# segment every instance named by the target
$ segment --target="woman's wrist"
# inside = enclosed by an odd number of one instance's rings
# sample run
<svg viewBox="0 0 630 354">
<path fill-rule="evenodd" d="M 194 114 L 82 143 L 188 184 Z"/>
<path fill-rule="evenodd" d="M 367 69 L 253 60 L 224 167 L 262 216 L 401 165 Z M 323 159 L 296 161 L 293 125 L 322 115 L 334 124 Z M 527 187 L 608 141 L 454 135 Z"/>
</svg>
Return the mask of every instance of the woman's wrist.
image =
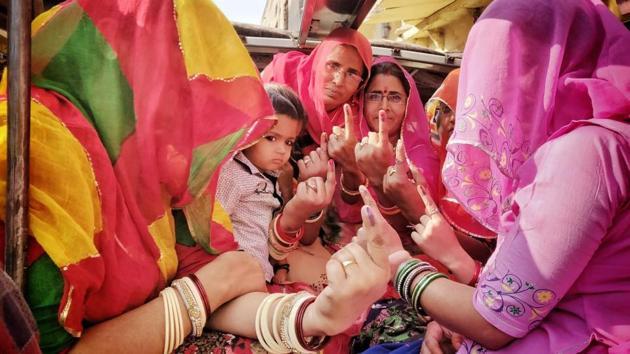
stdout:
<svg viewBox="0 0 630 354">
<path fill-rule="evenodd" d="M 317 309 L 314 303 L 307 307 L 304 314 L 303 325 L 303 331 L 304 335 L 308 337 L 315 336 L 323 336 L 328 334 L 323 330 L 329 321 L 322 316 Z"/>
<path fill-rule="evenodd" d="M 453 273 L 459 282 L 465 284 L 469 284 L 474 276 L 475 276 L 477 265 L 476 261 L 471 257 L 461 248 L 461 252 L 457 252 L 460 254 L 456 254 L 450 259 L 446 259 L 443 264 Z"/>
</svg>

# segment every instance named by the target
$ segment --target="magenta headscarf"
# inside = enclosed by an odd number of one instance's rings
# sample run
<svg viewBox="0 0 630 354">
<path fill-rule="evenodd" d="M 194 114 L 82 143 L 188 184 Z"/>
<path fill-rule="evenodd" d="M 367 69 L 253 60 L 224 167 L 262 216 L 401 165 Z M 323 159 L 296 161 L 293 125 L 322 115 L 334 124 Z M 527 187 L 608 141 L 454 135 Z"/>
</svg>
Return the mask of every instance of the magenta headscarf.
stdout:
<svg viewBox="0 0 630 354">
<path fill-rule="evenodd" d="M 455 131 L 447 147 L 448 152 L 442 175 L 446 186 L 478 221 L 493 231 L 498 231 L 499 216 L 510 207 L 519 168 L 553 134 L 574 120 L 599 118 L 623 120 L 630 117 L 630 34 L 599 0 L 561 1 L 534 0 L 526 2 L 495 0 L 484 12 L 469 34 L 463 58 L 459 89 Z"/>
<path fill-rule="evenodd" d="M 317 88 L 321 86 L 325 73 L 325 63 L 326 59 L 333 49 L 339 45 L 349 45 L 355 48 L 359 54 L 368 73 L 372 64 L 372 54 L 370 42 L 362 34 L 355 30 L 344 28 L 340 28 L 335 30 L 327 37 L 308 55 L 300 52 L 294 51 L 274 55 L 272 62 L 263 70 L 262 77 L 264 82 L 277 82 L 287 85 L 297 92 L 308 114 L 309 118 L 307 129 L 314 141 L 319 144 L 320 137 L 322 132 L 331 133 L 333 125 L 344 126 L 344 115 L 342 105 L 330 113 L 325 110 L 323 99 L 323 92 Z M 353 108 L 357 120 L 363 115 L 359 110 L 358 95 L 364 83 L 357 88 L 357 93 L 349 102 Z"/>
<path fill-rule="evenodd" d="M 417 167 L 423 170 L 432 195 L 436 196 L 439 179 L 439 161 L 430 141 L 430 131 L 424 108 L 417 89 L 415 81 L 411 75 L 392 57 L 379 57 L 372 63 L 375 65 L 382 63 L 392 63 L 399 67 L 404 74 L 409 86 L 409 92 L 406 109 L 406 114 L 401 123 L 401 137 L 408 159 Z M 362 136 L 367 136 L 370 130 L 366 120 L 363 116 L 360 122 L 360 132 Z M 361 113 L 363 110 L 363 104 L 361 104 Z"/>
</svg>

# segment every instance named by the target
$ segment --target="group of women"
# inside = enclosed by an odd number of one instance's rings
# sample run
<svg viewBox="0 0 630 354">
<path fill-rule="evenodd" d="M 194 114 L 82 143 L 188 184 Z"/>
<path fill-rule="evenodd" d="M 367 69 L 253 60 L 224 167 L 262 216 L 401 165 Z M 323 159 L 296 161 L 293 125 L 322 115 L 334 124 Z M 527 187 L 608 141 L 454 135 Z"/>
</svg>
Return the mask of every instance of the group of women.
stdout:
<svg viewBox="0 0 630 354">
<path fill-rule="evenodd" d="M 428 120 L 412 77 L 390 57 L 373 60 L 369 42 L 357 31 L 337 29 L 308 55 L 295 52 L 277 55 L 262 74 L 262 81 L 283 83 L 297 92 L 308 115 L 307 129 L 296 145 L 295 170 L 316 176 L 327 170 L 327 158 L 336 161 L 336 192 L 321 225 L 321 237 L 291 253 L 286 280 L 304 283 L 309 292 L 267 295 L 296 290 L 295 284 L 265 285 L 258 262 L 237 248 L 225 210 L 213 199 L 221 162 L 232 152 L 248 146 L 270 128 L 272 111 L 256 69 L 229 22 L 209 0 L 129 3 L 73 0 L 52 9 L 34 21 L 31 120 L 31 160 L 27 302 L 39 328 L 40 348 L 46 352 L 170 352 L 186 338 L 204 338 L 203 326 L 240 336 L 214 332 L 211 341 L 189 340 L 177 350 L 190 353 L 210 351 L 255 352 L 262 349 L 349 352 L 348 339 L 378 316 L 376 330 L 395 314 L 382 312 L 375 316 L 368 311 L 373 304 L 393 297 L 403 304 L 404 320 L 429 325 L 413 334 L 370 343 L 368 351 L 407 353 L 477 352 L 622 353 L 630 351 L 630 313 L 624 300 L 630 298 L 630 55 L 630 34 L 599 0 L 553 1 L 496 0 L 484 11 L 469 34 L 458 79 L 448 79 L 429 104 Z M 2 98 L 2 147 L 6 150 L 6 93 Z"/>
</svg>

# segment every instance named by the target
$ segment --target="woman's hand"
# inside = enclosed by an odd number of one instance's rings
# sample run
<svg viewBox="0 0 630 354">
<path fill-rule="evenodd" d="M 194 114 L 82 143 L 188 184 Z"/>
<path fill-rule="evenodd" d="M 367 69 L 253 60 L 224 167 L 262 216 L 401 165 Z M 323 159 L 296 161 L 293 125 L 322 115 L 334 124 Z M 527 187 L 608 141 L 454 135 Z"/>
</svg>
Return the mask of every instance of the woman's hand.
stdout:
<svg viewBox="0 0 630 354">
<path fill-rule="evenodd" d="M 312 151 L 297 162 L 299 173 L 299 181 L 305 181 L 312 177 L 318 177 L 325 178 L 327 173 L 329 156 L 328 155 L 328 147 L 327 136 L 325 132 L 321 133 L 320 147 Z"/>
<path fill-rule="evenodd" d="M 414 226 L 415 231 L 411 233 L 411 237 L 424 253 L 442 263 L 454 273 L 455 273 L 459 280 L 466 282 L 472 278 L 474 271 L 474 260 L 468 255 L 459 242 L 455 233 L 450 225 L 441 214 L 436 204 L 427 191 L 426 185 L 421 182 L 425 179 L 414 165 L 410 167 L 415 180 L 420 182 L 417 186 L 417 193 L 421 198 L 425 206 L 425 213 L 419 219 L 420 222 Z"/>
<path fill-rule="evenodd" d="M 304 323 L 316 328 L 316 332 L 324 333 L 328 335 L 334 335 L 342 332 L 352 325 L 368 308 L 384 294 L 390 277 L 387 251 L 378 240 L 374 239 L 367 242 L 368 252 L 356 243 L 351 243 L 334 254 L 328 262 L 326 266 L 328 285 L 320 294 L 313 305 L 307 310 Z"/>
<path fill-rule="evenodd" d="M 337 126 L 333 127 L 333 132 L 328 141 L 328 153 L 342 169 L 346 175 L 350 175 L 359 176 L 359 170 L 355 157 L 355 147 L 357 143 L 354 118 L 350 105 L 345 104 L 344 109 L 345 125 L 343 129 Z"/>
<path fill-rule="evenodd" d="M 396 148 L 396 160 L 393 166 L 388 167 L 387 172 L 383 178 L 383 190 L 390 200 L 395 200 L 397 206 L 399 206 L 408 220 L 412 222 L 417 222 L 424 211 L 424 205 L 421 198 L 416 191 L 416 185 L 413 179 L 409 178 L 410 169 L 407 160 L 402 140 L 398 140 Z"/>
<path fill-rule="evenodd" d="M 329 159 L 326 180 L 320 177 L 311 177 L 305 181 L 299 183 L 295 194 L 292 199 L 288 202 L 283 211 L 283 216 L 280 220 L 281 226 L 284 230 L 291 231 L 299 229 L 310 216 L 326 208 L 331 202 L 336 186 L 334 162 Z"/>
<path fill-rule="evenodd" d="M 440 325 L 435 320 L 428 323 L 420 354 L 451 354 L 456 352 L 463 343 L 464 337 L 456 333 L 455 333 Z"/>
<path fill-rule="evenodd" d="M 388 166 L 392 165 L 395 161 L 393 148 L 389 140 L 389 135 L 384 122 L 387 114 L 382 109 L 379 113 L 379 129 L 378 133 L 371 132 L 360 143 L 356 145 L 355 150 L 356 161 L 360 170 L 368 179 L 371 185 L 376 186 L 382 186 L 383 182 L 383 178 L 386 173 Z"/>
<path fill-rule="evenodd" d="M 409 253 L 404 250 L 399 236 L 395 229 L 387 222 L 380 212 L 376 203 L 366 187 L 362 186 L 359 189 L 365 205 L 362 207 L 361 212 L 363 223 L 357 232 L 357 237 L 353 240 L 369 250 L 367 247 L 370 243 L 379 245 L 388 255 L 391 273 L 393 276 L 399 265 L 410 257 Z"/>
</svg>

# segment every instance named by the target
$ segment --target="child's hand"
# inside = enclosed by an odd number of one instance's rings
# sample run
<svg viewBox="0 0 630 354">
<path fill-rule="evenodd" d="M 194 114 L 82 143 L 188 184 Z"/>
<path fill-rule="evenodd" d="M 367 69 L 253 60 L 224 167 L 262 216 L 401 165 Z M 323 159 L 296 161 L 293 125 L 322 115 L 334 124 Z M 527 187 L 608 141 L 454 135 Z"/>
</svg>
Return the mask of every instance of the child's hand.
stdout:
<svg viewBox="0 0 630 354">
<path fill-rule="evenodd" d="M 299 181 L 305 181 L 312 177 L 318 177 L 325 178 L 327 173 L 327 167 L 329 158 L 327 149 L 328 147 L 327 137 L 326 133 L 322 133 L 320 147 L 306 155 L 300 160 L 297 163 L 299 171 Z"/>
<path fill-rule="evenodd" d="M 285 230 L 296 230 L 312 215 L 319 212 L 328 206 L 332 199 L 336 186 L 334 161 L 329 159 L 326 180 L 320 177 L 312 177 L 298 184 L 296 192 L 293 197 L 284 208 L 281 227 Z"/>
</svg>

